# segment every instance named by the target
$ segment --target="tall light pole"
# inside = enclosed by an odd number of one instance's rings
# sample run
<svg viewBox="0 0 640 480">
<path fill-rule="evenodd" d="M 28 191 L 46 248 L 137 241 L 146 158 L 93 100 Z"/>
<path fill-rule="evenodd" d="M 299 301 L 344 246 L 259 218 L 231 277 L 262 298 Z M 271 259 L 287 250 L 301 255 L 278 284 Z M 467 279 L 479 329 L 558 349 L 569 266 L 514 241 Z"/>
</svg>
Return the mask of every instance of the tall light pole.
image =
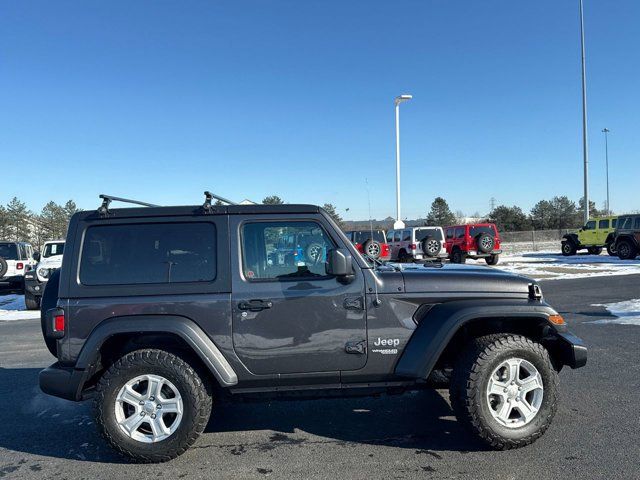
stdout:
<svg viewBox="0 0 640 480">
<path fill-rule="evenodd" d="M 608 215 L 612 214 L 611 213 L 610 205 L 609 186 L 609 175 L 608 152 L 608 133 L 611 131 L 607 128 L 605 128 L 601 131 L 605 134 L 605 150 L 606 172 L 606 210 Z"/>
<path fill-rule="evenodd" d="M 404 102 L 412 99 L 412 95 L 404 94 L 395 98 L 395 110 L 396 132 L 396 201 L 397 211 L 396 220 L 394 223 L 394 229 L 403 229 L 405 225 L 401 218 L 400 184 L 400 128 L 399 124 L 400 120 L 399 115 L 399 105 Z"/>
<path fill-rule="evenodd" d="M 579 0 L 580 20 L 581 46 L 582 74 L 582 99 L 583 121 L 583 150 L 584 172 L 584 225 L 589 221 L 589 204 L 588 171 L 588 152 L 587 129 L 587 108 L 586 85 L 585 49 L 584 29 L 583 8 L 583 0 Z"/>
</svg>

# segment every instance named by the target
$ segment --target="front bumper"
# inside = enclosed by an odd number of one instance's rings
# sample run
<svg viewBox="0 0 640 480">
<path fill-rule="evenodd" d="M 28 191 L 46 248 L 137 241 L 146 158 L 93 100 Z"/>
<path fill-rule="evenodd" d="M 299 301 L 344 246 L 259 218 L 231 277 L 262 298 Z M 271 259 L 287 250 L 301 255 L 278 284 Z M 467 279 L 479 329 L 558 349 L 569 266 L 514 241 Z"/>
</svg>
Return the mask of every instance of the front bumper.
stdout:
<svg viewBox="0 0 640 480">
<path fill-rule="evenodd" d="M 583 341 L 580 338 L 569 332 L 564 332 L 560 333 L 557 333 L 559 343 L 557 351 L 563 364 L 569 366 L 573 369 L 579 368 L 585 366 L 587 362 L 587 348 Z"/>
<path fill-rule="evenodd" d="M 39 384 L 40 388 L 44 393 L 69 400 L 75 401 L 79 401 L 84 399 L 82 390 L 86 380 L 86 376 L 85 371 L 67 367 L 62 367 L 58 362 L 39 372 Z"/>
</svg>

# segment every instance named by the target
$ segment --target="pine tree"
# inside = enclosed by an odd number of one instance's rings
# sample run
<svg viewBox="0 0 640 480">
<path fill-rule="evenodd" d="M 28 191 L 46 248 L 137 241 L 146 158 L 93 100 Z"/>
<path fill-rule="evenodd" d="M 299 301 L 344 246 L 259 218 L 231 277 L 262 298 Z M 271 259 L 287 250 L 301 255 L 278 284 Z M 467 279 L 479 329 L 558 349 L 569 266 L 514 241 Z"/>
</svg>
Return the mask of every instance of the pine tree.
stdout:
<svg viewBox="0 0 640 480">
<path fill-rule="evenodd" d="M 284 204 L 284 202 L 280 197 L 276 195 L 271 195 L 273 196 L 269 196 L 265 197 L 262 201 L 262 204 L 269 205 L 277 205 Z"/>
<path fill-rule="evenodd" d="M 427 216 L 426 223 L 429 226 L 443 226 L 452 225 L 456 223 L 456 217 L 451 211 L 445 199 L 441 197 L 436 197 L 431 205 L 431 209 Z"/>
<path fill-rule="evenodd" d="M 343 220 L 341 216 L 337 213 L 336 208 L 333 204 L 329 203 L 324 203 L 323 208 L 333 219 L 342 230 L 343 228 Z"/>
</svg>

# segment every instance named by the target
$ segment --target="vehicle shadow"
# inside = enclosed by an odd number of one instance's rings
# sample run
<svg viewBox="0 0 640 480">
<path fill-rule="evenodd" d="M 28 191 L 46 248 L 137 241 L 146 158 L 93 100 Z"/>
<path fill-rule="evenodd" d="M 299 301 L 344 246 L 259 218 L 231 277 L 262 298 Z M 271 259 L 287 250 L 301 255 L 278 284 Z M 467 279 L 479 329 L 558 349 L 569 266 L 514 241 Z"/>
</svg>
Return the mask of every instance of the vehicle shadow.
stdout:
<svg viewBox="0 0 640 480">
<path fill-rule="evenodd" d="M 266 402 L 215 402 L 212 417 L 204 435 L 194 448 L 226 448 L 234 455 L 234 448 L 264 451 L 303 443 L 372 444 L 414 449 L 418 452 L 436 456 L 438 451 L 473 451 L 486 449 L 455 421 L 448 403 L 437 391 L 423 391 L 391 396 L 329 399 L 312 401 L 300 400 L 286 400 Z M 91 409 L 91 402 L 76 403 L 49 396 L 41 392 L 38 386 L 39 368 L 0 368 L 0 442 L 0 447 L 14 452 L 79 461 L 113 463 L 128 463 L 127 459 L 117 455 L 97 433 Z M 238 435 L 238 445 L 229 445 L 229 435 L 222 446 L 214 432 L 243 432 L 261 430 L 273 431 L 266 441 L 246 441 L 247 435 Z M 255 437 L 264 439 L 264 434 Z"/>
<path fill-rule="evenodd" d="M 447 451 L 475 451 L 488 449 L 457 422 L 448 403 L 437 390 L 426 390 L 398 395 L 384 395 L 377 397 L 359 397 L 313 400 L 278 400 L 267 402 L 222 403 L 215 406 L 206 432 L 228 432 L 254 430 L 272 430 L 279 432 L 270 436 L 267 443 L 241 444 L 235 446 L 244 449 L 270 450 L 291 444 L 318 443 L 363 444 L 385 445 L 428 452 Z M 323 438 L 310 440 L 308 434 Z"/>
</svg>

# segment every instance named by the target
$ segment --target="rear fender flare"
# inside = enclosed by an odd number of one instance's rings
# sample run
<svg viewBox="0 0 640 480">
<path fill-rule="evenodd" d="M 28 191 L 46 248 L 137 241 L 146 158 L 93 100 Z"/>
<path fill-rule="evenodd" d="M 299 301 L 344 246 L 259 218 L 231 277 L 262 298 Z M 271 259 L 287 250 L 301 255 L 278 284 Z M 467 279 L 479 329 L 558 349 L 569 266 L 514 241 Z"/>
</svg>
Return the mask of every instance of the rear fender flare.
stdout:
<svg viewBox="0 0 640 480">
<path fill-rule="evenodd" d="M 488 300 L 466 300 L 449 302 L 437 305 L 428 311 L 412 335 L 397 364 L 395 370 L 396 375 L 414 378 L 427 378 L 441 355 L 455 334 L 466 324 L 474 320 L 487 319 L 520 319 L 525 322 L 533 320 L 548 322 L 548 316 L 558 314 L 550 306 L 542 302 L 524 300 Z"/>
<path fill-rule="evenodd" d="M 195 352 L 223 387 L 233 386 L 238 383 L 238 378 L 232 367 L 217 347 L 200 327 L 190 319 L 180 316 L 150 315 L 136 315 L 132 316 L 113 317 L 100 323 L 91 333 L 80 353 L 75 368 L 82 370 L 86 370 L 93 366 L 98 359 L 100 349 L 106 340 L 114 335 L 126 333 L 165 333 L 177 335 Z"/>
</svg>

